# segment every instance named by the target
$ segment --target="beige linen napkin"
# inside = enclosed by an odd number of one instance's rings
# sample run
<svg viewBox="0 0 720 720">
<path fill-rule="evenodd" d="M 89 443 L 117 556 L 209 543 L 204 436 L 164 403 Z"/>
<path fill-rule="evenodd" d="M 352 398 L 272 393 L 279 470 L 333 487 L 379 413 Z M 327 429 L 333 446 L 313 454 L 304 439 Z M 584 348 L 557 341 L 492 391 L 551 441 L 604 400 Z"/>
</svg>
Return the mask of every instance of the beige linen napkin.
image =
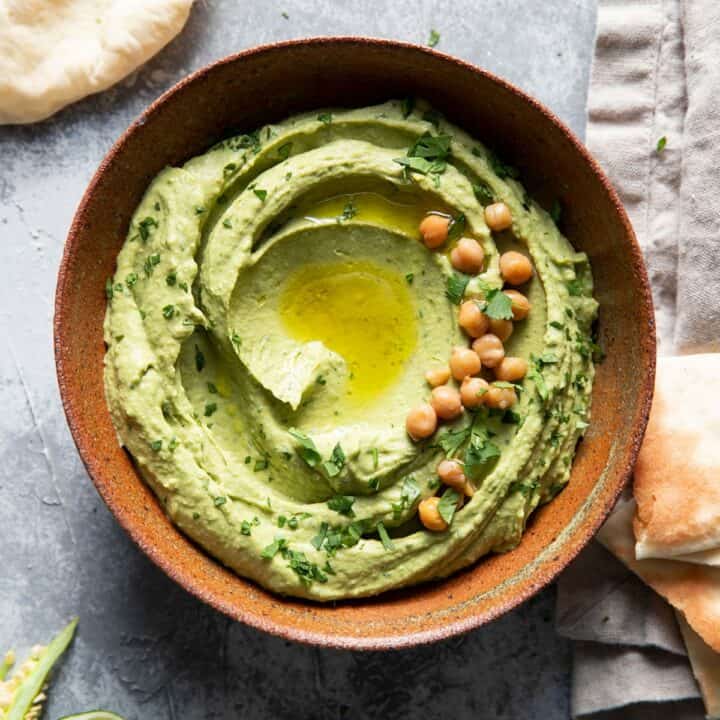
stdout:
<svg viewBox="0 0 720 720">
<path fill-rule="evenodd" d="M 656 309 L 660 354 L 720 351 L 720 3 L 716 0 L 599 0 L 597 41 L 589 94 L 587 144 L 612 179 L 630 215 L 647 262 Z M 573 717 L 620 718 L 703 718 L 704 712 L 686 655 L 685 645 L 670 607 L 598 544 L 591 545 L 559 581 L 557 624 L 559 632 L 575 640 L 572 704 Z M 691 654 L 698 660 L 702 653 L 691 646 Z M 678 402 L 692 402 L 679 393 Z"/>
</svg>

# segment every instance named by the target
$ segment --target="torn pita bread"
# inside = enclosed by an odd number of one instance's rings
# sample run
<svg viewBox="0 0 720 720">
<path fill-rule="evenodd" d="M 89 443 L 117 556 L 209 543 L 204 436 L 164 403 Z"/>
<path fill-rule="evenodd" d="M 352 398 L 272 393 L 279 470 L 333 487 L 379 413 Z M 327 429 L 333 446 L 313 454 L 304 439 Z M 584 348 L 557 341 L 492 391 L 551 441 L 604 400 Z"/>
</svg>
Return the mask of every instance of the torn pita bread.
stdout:
<svg viewBox="0 0 720 720">
<path fill-rule="evenodd" d="M 681 613 L 676 613 L 678 622 L 686 647 L 694 675 L 699 685 L 706 709 L 708 720 L 720 720 L 720 655 L 707 645 L 690 627 Z"/>
<path fill-rule="evenodd" d="M 676 558 L 700 564 L 720 565 L 720 354 L 704 354 L 660 359 L 656 380 L 655 396 L 647 430 L 634 472 L 634 495 L 637 501 L 637 512 L 634 522 L 637 558 Z"/>
<path fill-rule="evenodd" d="M 88 95 L 104 90 L 125 77 L 164 47 L 185 25 L 193 0 L 4 0 L 0 5 L 0 124 L 27 123 L 45 119 L 63 107 Z"/>
<path fill-rule="evenodd" d="M 657 559 L 636 560 L 635 555 L 635 539 L 633 533 L 633 519 L 636 509 L 635 500 L 621 501 L 598 534 L 597 539 L 652 588 L 683 614 L 688 623 L 714 651 L 720 652 L 720 568 L 687 563 L 675 560 Z"/>
</svg>

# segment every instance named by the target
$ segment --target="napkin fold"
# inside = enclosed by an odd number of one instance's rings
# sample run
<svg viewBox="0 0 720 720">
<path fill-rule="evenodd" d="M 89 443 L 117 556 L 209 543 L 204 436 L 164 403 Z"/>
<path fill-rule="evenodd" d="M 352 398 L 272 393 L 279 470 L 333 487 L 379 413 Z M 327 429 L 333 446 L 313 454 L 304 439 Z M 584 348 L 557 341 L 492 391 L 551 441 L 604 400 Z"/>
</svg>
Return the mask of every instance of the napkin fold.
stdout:
<svg viewBox="0 0 720 720">
<path fill-rule="evenodd" d="M 596 50 L 592 70 L 588 106 L 587 144 L 615 185 L 630 216 L 647 263 L 655 303 L 660 355 L 720 351 L 720 132 L 720 4 L 714 0 L 599 0 Z M 561 577 L 558 588 L 557 631 L 575 641 L 571 704 L 573 717 L 609 720 L 660 717 L 698 720 L 706 716 L 672 609 L 607 551 L 594 542 Z M 678 402 L 692 402 L 680 393 Z"/>
</svg>

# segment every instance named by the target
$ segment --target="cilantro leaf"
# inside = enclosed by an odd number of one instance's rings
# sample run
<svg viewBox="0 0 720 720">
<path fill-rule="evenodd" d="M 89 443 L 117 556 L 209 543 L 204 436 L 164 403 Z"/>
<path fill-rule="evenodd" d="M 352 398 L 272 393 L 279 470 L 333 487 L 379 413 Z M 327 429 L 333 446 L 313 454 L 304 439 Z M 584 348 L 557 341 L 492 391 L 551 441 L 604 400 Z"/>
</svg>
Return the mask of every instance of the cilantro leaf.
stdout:
<svg viewBox="0 0 720 720">
<path fill-rule="evenodd" d="M 449 429 L 445 430 L 438 438 L 437 444 L 440 446 L 448 457 L 453 456 L 469 437 L 471 432 L 471 426 L 468 425 L 467 427 L 455 430 Z"/>
<path fill-rule="evenodd" d="M 489 439 L 486 431 L 479 431 L 473 430 L 469 443 L 466 449 L 464 458 L 465 472 L 466 476 L 472 479 L 476 479 L 485 466 L 500 455 L 500 449 L 493 443 Z"/>
<path fill-rule="evenodd" d="M 473 191 L 476 197 L 484 207 L 494 202 L 494 195 L 489 185 L 482 181 L 478 181 L 478 183 L 472 183 Z"/>
<path fill-rule="evenodd" d="M 487 292 L 487 304 L 484 311 L 486 315 L 492 319 L 513 319 L 511 299 L 500 290 L 495 288 Z"/>
<path fill-rule="evenodd" d="M 436 29 L 431 29 L 429 34 L 428 43 L 427 41 L 428 46 L 432 48 L 436 47 L 440 39 L 440 33 L 435 30 Z"/>
<path fill-rule="evenodd" d="M 667 144 L 667 136 L 663 136 L 658 139 L 656 146 L 656 152 L 661 154 L 664 150 Z"/>
<path fill-rule="evenodd" d="M 332 120 L 332 114 L 330 113 L 324 112 L 326 113 L 321 113 L 317 116 L 317 120 L 318 120 L 327 125 L 331 124 Z"/>
<path fill-rule="evenodd" d="M 464 274 L 455 272 L 451 276 L 447 278 L 446 297 L 454 304 L 459 305 L 463 299 L 465 291 L 470 280 L 469 276 Z"/>
<path fill-rule="evenodd" d="M 584 284 L 580 278 L 574 278 L 566 283 L 567 290 L 570 296 L 578 297 L 584 295 Z"/>
<path fill-rule="evenodd" d="M 264 202 L 267 196 L 267 192 L 266 190 L 254 188 L 253 193 L 263 202 Z"/>
<path fill-rule="evenodd" d="M 447 523 L 448 527 L 452 523 L 457 507 L 460 496 L 458 492 L 451 488 L 448 488 L 443 494 L 438 504 L 438 511 L 443 520 Z"/>
<path fill-rule="evenodd" d="M 491 166 L 496 175 L 502 179 L 508 178 L 515 178 L 519 177 L 519 171 L 515 167 L 504 162 L 494 154 L 491 153 L 489 158 Z"/>
<path fill-rule="evenodd" d="M 463 212 L 450 220 L 448 231 L 448 241 L 453 241 L 459 239 L 464 233 L 466 226 L 466 218 Z"/>
</svg>

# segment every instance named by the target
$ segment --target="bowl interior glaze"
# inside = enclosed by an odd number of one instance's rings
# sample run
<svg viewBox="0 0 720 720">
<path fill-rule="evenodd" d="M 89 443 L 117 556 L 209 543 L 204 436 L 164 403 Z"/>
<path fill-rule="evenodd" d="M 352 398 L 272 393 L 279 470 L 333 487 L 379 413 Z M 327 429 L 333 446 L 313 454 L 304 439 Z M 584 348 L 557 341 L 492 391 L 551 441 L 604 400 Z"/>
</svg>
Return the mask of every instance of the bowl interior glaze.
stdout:
<svg viewBox="0 0 720 720">
<path fill-rule="evenodd" d="M 486 623 L 546 586 L 594 535 L 630 475 L 647 420 L 654 378 L 655 339 L 652 305 L 642 258 L 626 215 L 607 179 L 576 138 L 547 110 L 514 87 L 477 68 L 428 49 L 382 40 L 331 38 L 282 43 L 243 52 L 197 72 L 164 94 L 127 130 L 104 159 L 80 203 L 68 237 L 58 279 L 55 316 L 55 348 L 59 386 L 71 431 L 92 480 L 114 515 L 143 551 L 181 586 L 229 616 L 269 632 L 302 642 L 359 649 L 398 648 L 447 637 Z M 152 178 L 167 164 L 180 164 L 234 129 L 247 131 L 297 112 L 324 106 L 362 106 L 409 94 L 426 98 L 449 118 L 518 167 L 527 189 L 548 205 L 557 197 L 563 204 L 563 230 L 576 248 L 589 253 L 600 307 L 599 335 L 608 358 L 597 369 L 590 429 L 578 452 L 568 488 L 533 516 L 520 547 L 509 553 L 490 557 L 444 581 L 364 600 L 325 605 L 278 597 L 233 574 L 192 543 L 172 525 L 118 443 L 103 395 L 103 323 L 105 308 L 104 283 L 114 268 L 132 213 Z"/>
</svg>

